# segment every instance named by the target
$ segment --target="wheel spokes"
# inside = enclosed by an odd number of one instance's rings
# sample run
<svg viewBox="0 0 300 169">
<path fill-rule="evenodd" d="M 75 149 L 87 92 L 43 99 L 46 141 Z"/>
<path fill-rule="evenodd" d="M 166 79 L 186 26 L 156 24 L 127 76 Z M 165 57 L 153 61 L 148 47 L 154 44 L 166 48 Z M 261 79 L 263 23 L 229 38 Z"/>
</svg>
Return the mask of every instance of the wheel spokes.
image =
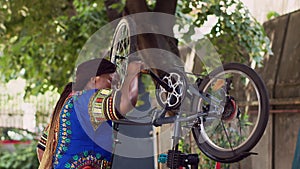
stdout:
<svg viewBox="0 0 300 169">
<path fill-rule="evenodd" d="M 231 150 L 234 151 L 232 145 L 231 140 L 228 134 L 224 124 L 223 120 L 221 120 L 221 124 L 226 136 L 226 138 L 229 144 Z"/>
<path fill-rule="evenodd" d="M 118 89 L 120 88 L 124 81 L 126 75 L 128 63 L 128 57 L 131 51 L 132 46 L 130 45 L 132 44 L 130 35 L 129 26 L 126 22 L 121 20 L 120 23 L 116 29 L 116 30 L 113 41 L 111 52 L 111 61 L 116 64 L 117 68 L 116 72 L 117 72 L 119 78 L 115 80 L 115 84 L 113 84 L 113 88 Z"/>
<path fill-rule="evenodd" d="M 232 96 L 238 100 L 223 101 L 224 111 L 216 113 L 216 110 L 213 105 L 213 101 L 210 103 L 201 104 L 200 108 L 208 104 L 210 108 L 207 118 L 210 118 L 210 121 L 216 121 L 217 126 L 213 129 L 208 126 L 214 124 L 208 121 L 204 128 L 208 139 L 211 145 L 219 149 L 225 150 L 232 151 L 237 148 L 244 144 L 250 138 L 254 131 L 257 126 L 257 122 L 253 114 L 248 113 L 254 108 L 245 103 L 250 102 L 256 100 L 256 103 L 259 103 L 259 97 L 257 94 L 257 89 L 249 78 L 242 73 L 234 71 L 230 72 L 229 71 L 213 78 L 210 83 L 204 91 L 210 99 L 232 98 Z M 256 105 L 256 109 L 259 114 L 260 105 Z M 221 132 L 219 126 L 221 123 L 224 133 Z M 241 95 L 244 91 L 245 95 Z"/>
</svg>

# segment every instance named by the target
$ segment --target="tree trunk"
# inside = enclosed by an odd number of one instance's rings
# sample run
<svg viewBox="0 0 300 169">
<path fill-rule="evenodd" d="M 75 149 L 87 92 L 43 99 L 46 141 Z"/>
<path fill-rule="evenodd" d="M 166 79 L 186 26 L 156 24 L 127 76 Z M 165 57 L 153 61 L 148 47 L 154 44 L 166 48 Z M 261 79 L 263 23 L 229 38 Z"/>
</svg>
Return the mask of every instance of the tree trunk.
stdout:
<svg viewBox="0 0 300 169">
<path fill-rule="evenodd" d="M 104 3 L 105 3 L 106 11 L 109 21 L 112 21 L 121 17 L 122 15 L 122 13 L 121 13 L 116 9 L 111 8 L 111 5 L 117 3 L 121 3 L 121 1 L 119 0 L 105 0 Z"/>
<path fill-rule="evenodd" d="M 125 12 L 126 15 L 139 13 L 146 12 L 150 12 L 150 11 L 145 0 L 126 0 Z"/>
<path fill-rule="evenodd" d="M 166 22 L 162 20 L 160 21 L 158 21 L 158 26 L 159 24 L 160 29 L 164 30 L 168 30 L 171 32 L 172 32 L 173 37 L 163 36 L 160 38 L 164 38 L 167 45 L 168 46 L 163 49 L 165 49 L 172 52 L 173 53 L 177 56 L 179 56 L 178 44 L 178 40 L 174 38 L 173 31 L 173 27 L 175 23 L 175 16 L 174 16 L 174 20 L 171 22 L 167 22 L 170 24 L 166 24 Z M 154 9 L 154 12 L 159 12 L 168 14 L 172 15 L 175 15 L 176 12 L 177 0 L 167 0 L 169 1 L 163 0 L 157 0 L 156 3 L 156 5 Z"/>
<path fill-rule="evenodd" d="M 168 14 L 175 15 L 176 10 L 177 0 L 157 0 L 156 3 L 155 7 L 153 11 L 150 10 L 145 0 L 127 0 L 122 15 L 116 10 L 114 9 L 109 8 L 110 5 L 114 3 L 120 3 L 120 0 L 106 0 L 105 3 L 107 10 L 107 14 L 110 20 L 112 20 L 116 19 L 121 16 L 145 12 L 159 12 Z M 175 38 L 171 37 L 167 37 L 163 35 L 143 34 L 145 35 L 138 35 L 138 49 L 157 48 L 164 49 L 170 51 L 178 56 L 179 56 L 178 48 L 177 45 L 177 41 Z M 166 22 L 157 18 L 157 25 L 159 29 L 164 30 L 168 30 L 172 32 L 175 21 L 175 19 L 174 18 L 174 22 L 167 22 L 172 24 L 165 24 Z M 143 23 L 139 23 L 137 24 L 141 24 Z"/>
</svg>

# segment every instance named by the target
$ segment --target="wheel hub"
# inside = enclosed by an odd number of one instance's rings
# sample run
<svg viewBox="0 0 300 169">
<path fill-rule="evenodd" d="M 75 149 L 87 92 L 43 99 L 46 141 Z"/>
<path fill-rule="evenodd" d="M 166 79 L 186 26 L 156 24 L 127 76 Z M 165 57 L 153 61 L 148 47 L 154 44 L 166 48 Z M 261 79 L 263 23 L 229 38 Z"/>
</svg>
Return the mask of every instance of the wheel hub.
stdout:
<svg viewBox="0 0 300 169">
<path fill-rule="evenodd" d="M 237 108 L 235 99 L 233 97 L 229 96 L 227 96 L 226 101 L 224 108 L 224 110 L 222 114 L 222 120 L 228 121 L 231 120 L 236 117 L 237 112 Z"/>
</svg>

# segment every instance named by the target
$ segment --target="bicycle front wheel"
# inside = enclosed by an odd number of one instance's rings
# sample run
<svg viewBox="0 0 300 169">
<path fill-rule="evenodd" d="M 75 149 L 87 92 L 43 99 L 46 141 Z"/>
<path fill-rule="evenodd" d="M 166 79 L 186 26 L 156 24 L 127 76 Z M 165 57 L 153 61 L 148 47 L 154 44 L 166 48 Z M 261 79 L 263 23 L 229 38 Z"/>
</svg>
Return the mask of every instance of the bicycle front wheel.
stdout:
<svg viewBox="0 0 300 169">
<path fill-rule="evenodd" d="M 216 161 L 227 163 L 236 162 L 248 156 L 251 149 L 258 143 L 264 132 L 267 124 L 269 111 L 269 102 L 267 92 L 264 83 L 255 71 L 249 67 L 245 65 L 237 63 L 230 63 L 211 72 L 199 85 L 199 91 L 209 99 L 198 98 L 194 100 L 194 105 L 197 109 L 196 112 L 205 112 L 196 125 L 192 129 L 193 135 L 199 149 L 210 158 Z"/>
<path fill-rule="evenodd" d="M 113 80 L 112 87 L 114 89 L 120 89 L 120 88 L 124 81 L 126 75 L 128 64 L 129 55 L 135 52 L 136 52 L 136 47 L 137 43 L 136 36 L 135 37 L 136 30 L 135 23 L 129 18 L 125 18 L 127 19 L 121 19 L 118 24 L 116 28 L 114 33 L 113 38 L 110 55 L 110 61 L 116 65 L 116 72 L 118 77 Z"/>
</svg>

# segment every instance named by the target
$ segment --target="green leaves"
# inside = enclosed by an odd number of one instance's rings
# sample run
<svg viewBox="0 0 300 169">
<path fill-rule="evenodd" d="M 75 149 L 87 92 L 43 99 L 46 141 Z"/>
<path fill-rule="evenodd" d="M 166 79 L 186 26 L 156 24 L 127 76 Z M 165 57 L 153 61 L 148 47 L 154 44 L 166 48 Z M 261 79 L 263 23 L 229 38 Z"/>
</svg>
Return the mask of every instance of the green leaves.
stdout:
<svg viewBox="0 0 300 169">
<path fill-rule="evenodd" d="M 279 14 L 278 13 L 274 11 L 271 11 L 267 13 L 267 19 L 269 20 L 279 16 Z"/>
<path fill-rule="evenodd" d="M 18 168 L 27 169 L 38 168 L 39 163 L 37 159 L 36 149 L 36 145 L 37 145 L 36 141 L 34 141 L 29 145 L 19 145 L 15 146 L 16 150 L 13 152 L 1 150 L 0 157 L 0 169 L 20 169 Z"/>
<path fill-rule="evenodd" d="M 27 94 L 32 94 L 43 93 L 48 90 L 58 88 L 62 90 L 63 86 L 71 79 L 77 57 L 83 46 L 89 37 L 108 21 L 106 14 L 105 6 L 103 0 L 93 0 L 89 1 L 81 0 L 77 0 L 69 1 L 59 0 L 54 3 L 50 0 L 39 0 L 23 1 L 5 0 L 0 2 L 0 58 L 1 80 L 6 81 L 16 78 L 20 76 L 27 79 Z M 214 45 L 225 61 L 244 61 L 242 62 L 254 61 L 260 64 L 265 53 L 270 52 L 269 42 L 261 25 L 251 17 L 241 2 L 234 0 L 184 0 L 178 1 L 177 16 L 183 18 L 187 24 L 193 23 L 195 26 L 200 27 L 207 21 L 210 16 L 215 16 L 218 18 L 216 24 L 207 36 Z M 110 7 L 122 10 L 126 1 L 121 0 L 120 3 L 114 4 Z M 155 5 L 155 1 L 147 0 L 148 6 Z M 192 30 L 186 33 L 190 36 Z"/>
<path fill-rule="evenodd" d="M 271 54 L 270 43 L 267 37 L 261 24 L 257 22 L 254 18 L 252 18 L 249 12 L 243 4 L 242 2 L 234 0 L 226 1 L 228 0 L 209 0 L 201 1 L 185 0 L 181 9 L 182 13 L 195 16 L 193 24 L 198 27 L 202 27 L 205 22 L 209 16 L 216 16 L 218 19 L 218 21 L 207 36 L 211 41 L 216 48 L 219 54 L 223 56 L 224 61 L 230 62 L 231 61 L 246 62 L 250 62 L 254 61 L 259 67 L 262 63 L 263 58 L 266 53 Z"/>
<path fill-rule="evenodd" d="M 122 12 L 126 4 L 126 0 L 121 0 L 121 1 L 111 4 L 109 8 L 116 9 L 120 14 Z M 151 2 L 150 0 L 148 5 L 152 6 L 152 0 Z"/>
<path fill-rule="evenodd" d="M 42 1 L 38 0 L 24 1 L 16 2 L 12 0 L 0 1 L 0 50 L 3 54 L 0 60 L 1 80 L 5 82 L 21 76 L 27 80 L 27 84 L 26 91 L 27 95 L 42 93 L 52 89 L 59 88 L 61 91 L 65 84 L 71 80 L 72 75 L 77 57 L 82 47 L 89 37 L 103 25 L 107 23 L 105 7 L 102 0 L 83 1 L 79 0 L 69 1 L 59 0 L 54 3 L 50 0 L 46 0 Z"/>
</svg>

